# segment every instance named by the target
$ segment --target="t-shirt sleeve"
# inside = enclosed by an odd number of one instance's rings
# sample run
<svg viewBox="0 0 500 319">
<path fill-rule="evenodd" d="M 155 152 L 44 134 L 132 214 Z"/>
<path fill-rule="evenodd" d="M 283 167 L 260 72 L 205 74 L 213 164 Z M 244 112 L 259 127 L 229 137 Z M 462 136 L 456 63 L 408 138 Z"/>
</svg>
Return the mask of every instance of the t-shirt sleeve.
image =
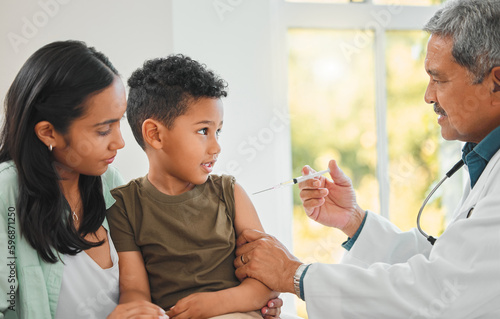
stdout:
<svg viewBox="0 0 500 319">
<path fill-rule="evenodd" d="M 234 221 L 235 215 L 235 202 L 234 191 L 235 179 L 233 176 L 227 175 L 222 175 L 221 179 L 222 181 L 222 191 L 224 199 L 228 214 L 230 215 L 232 220 Z"/>
<path fill-rule="evenodd" d="M 140 251 L 140 249 L 137 245 L 135 239 L 135 233 L 129 218 L 129 213 L 126 209 L 120 193 L 112 190 L 112 194 L 116 201 L 107 211 L 107 219 L 109 224 L 110 232 L 115 248 L 118 252 L 127 251 Z"/>
</svg>

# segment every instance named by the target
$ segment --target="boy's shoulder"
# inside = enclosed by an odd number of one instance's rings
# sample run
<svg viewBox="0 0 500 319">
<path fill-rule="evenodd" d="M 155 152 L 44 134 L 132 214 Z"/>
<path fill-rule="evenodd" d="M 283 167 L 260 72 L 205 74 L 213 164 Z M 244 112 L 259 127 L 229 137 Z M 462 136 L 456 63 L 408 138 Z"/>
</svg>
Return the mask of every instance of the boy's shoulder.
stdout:
<svg viewBox="0 0 500 319">
<path fill-rule="evenodd" d="M 235 177 L 231 175 L 221 174 L 223 175 L 211 174 L 208 177 L 207 182 L 219 183 L 224 182 L 235 183 Z"/>
<path fill-rule="evenodd" d="M 230 175 L 223 174 L 221 175 L 212 174 L 208 176 L 208 178 L 206 184 L 210 184 L 213 188 L 220 190 L 229 190 L 234 191 L 234 185 L 236 181 L 234 176 Z"/>
<path fill-rule="evenodd" d="M 111 194 L 115 197 L 117 196 L 130 195 L 134 193 L 136 193 L 142 189 L 144 185 L 144 180 L 148 177 L 146 176 L 134 179 L 123 185 L 116 187 L 115 188 L 111 190 Z"/>
</svg>

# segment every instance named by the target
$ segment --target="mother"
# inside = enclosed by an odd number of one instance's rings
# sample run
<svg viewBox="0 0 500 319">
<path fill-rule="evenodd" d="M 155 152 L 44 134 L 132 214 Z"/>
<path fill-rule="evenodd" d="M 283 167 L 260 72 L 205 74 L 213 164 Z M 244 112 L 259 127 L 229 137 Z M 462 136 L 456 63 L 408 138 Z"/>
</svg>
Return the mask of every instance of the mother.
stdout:
<svg viewBox="0 0 500 319">
<path fill-rule="evenodd" d="M 109 236 L 105 212 L 114 202 L 109 190 L 123 183 L 120 175 L 108 166 L 124 143 L 120 131 L 120 121 L 126 109 L 125 90 L 117 71 L 103 54 L 76 40 L 48 44 L 34 53 L 22 67 L 8 91 L 5 103 L 5 120 L 0 143 L 0 280 L 0 318 L 79 318 L 103 318 L 107 316 L 125 318 L 138 314 L 147 315 L 143 318 L 157 318 L 165 313 L 158 306 L 145 302 L 117 306 L 119 295 L 117 255 Z"/>
</svg>

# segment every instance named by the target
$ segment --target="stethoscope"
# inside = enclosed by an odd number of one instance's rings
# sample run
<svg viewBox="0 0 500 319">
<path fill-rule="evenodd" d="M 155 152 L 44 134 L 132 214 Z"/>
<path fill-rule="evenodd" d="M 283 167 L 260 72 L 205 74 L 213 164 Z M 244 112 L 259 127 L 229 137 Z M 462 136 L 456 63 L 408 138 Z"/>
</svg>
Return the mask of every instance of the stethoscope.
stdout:
<svg viewBox="0 0 500 319">
<path fill-rule="evenodd" d="M 464 161 L 462 159 L 456 163 L 445 175 L 443 179 L 435 186 L 426 198 L 423 203 L 418 213 L 417 218 L 417 227 L 421 234 L 433 245 L 437 239 L 433 237 L 424 232 L 420 226 L 420 218 L 423 210 L 425 206 L 429 200 L 436 191 L 443 183 L 445 180 L 449 178 L 454 174 L 464 165 Z"/>
</svg>

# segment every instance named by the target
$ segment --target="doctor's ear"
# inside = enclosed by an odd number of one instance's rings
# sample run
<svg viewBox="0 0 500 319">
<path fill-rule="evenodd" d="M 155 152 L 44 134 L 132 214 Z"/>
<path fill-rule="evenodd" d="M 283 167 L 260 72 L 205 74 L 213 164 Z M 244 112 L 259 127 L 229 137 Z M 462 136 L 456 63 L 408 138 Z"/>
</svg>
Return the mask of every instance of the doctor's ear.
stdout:
<svg viewBox="0 0 500 319">
<path fill-rule="evenodd" d="M 492 70 L 493 74 L 494 86 L 494 91 L 492 92 L 500 92 L 500 67 L 496 67 Z"/>
<path fill-rule="evenodd" d="M 34 129 L 35 133 L 40 140 L 52 151 L 52 147 L 53 148 L 57 146 L 58 137 L 58 133 L 55 130 L 55 129 L 51 123 L 47 121 L 41 121 L 36 124 Z"/>
<path fill-rule="evenodd" d="M 142 127 L 142 134 L 145 144 L 150 146 L 154 149 L 160 149 L 162 146 L 162 140 L 160 136 L 160 132 L 163 128 L 163 127 L 160 123 L 155 120 L 151 119 L 147 119 L 143 122 Z"/>
</svg>

